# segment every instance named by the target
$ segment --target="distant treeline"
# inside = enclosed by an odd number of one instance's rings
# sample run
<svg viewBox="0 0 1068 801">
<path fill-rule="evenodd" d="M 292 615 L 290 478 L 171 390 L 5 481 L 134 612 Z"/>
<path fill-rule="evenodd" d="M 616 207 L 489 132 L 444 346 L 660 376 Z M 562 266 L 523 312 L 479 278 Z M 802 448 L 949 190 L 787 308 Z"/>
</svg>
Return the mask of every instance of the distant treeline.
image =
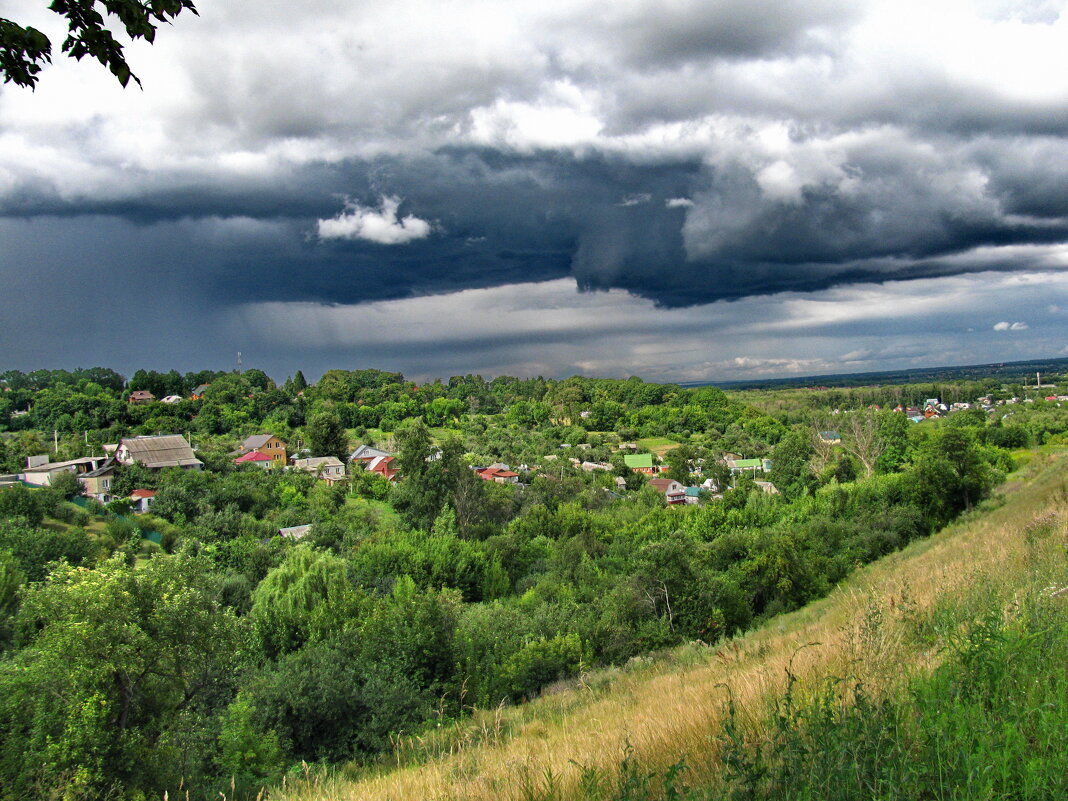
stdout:
<svg viewBox="0 0 1068 801">
<path fill-rule="evenodd" d="M 1034 382 L 1036 371 L 1051 376 L 1068 372 L 1068 358 L 1049 359 L 983 364 L 979 365 L 912 368 L 899 370 L 761 379 L 753 379 L 729 381 L 679 382 L 682 387 L 715 386 L 725 389 L 757 389 L 872 386 L 872 385 L 977 381 L 988 378 L 996 379 L 1000 383 L 1022 383 L 1028 381 Z"/>
</svg>

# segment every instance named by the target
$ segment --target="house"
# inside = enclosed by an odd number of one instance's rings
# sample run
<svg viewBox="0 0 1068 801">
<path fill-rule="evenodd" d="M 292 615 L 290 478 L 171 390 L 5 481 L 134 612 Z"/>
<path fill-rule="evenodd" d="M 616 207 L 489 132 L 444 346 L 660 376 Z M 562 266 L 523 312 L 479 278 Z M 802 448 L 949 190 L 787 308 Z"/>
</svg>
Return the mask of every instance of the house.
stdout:
<svg viewBox="0 0 1068 801">
<path fill-rule="evenodd" d="M 278 529 L 278 534 L 283 537 L 287 537 L 296 541 L 303 539 L 311 530 L 311 524 L 295 526 L 282 528 Z"/>
<path fill-rule="evenodd" d="M 818 435 L 821 441 L 821 442 L 834 445 L 841 444 L 842 440 L 839 432 L 832 430 L 825 431 L 820 431 Z"/>
<path fill-rule="evenodd" d="M 153 502 L 156 495 L 156 491 L 147 489 L 134 489 L 129 497 L 131 504 L 131 510 L 135 513 L 144 513 L 148 512 Z"/>
<path fill-rule="evenodd" d="M 339 459 L 333 456 L 315 457 L 294 460 L 295 469 L 310 473 L 329 484 L 339 483 L 346 480 L 345 466 Z"/>
<path fill-rule="evenodd" d="M 759 471 L 764 472 L 764 460 L 757 458 L 749 459 L 727 459 L 726 463 L 732 475 L 748 472 L 754 475 Z"/>
<path fill-rule="evenodd" d="M 690 504 L 697 504 L 700 502 L 703 489 L 702 487 L 685 487 L 685 503 Z"/>
<path fill-rule="evenodd" d="M 395 483 L 399 475 L 399 471 L 392 465 L 395 461 L 395 457 L 390 455 L 384 455 L 375 457 L 367 461 L 362 461 L 365 470 L 369 472 L 378 474 L 390 481 Z"/>
<path fill-rule="evenodd" d="M 116 468 L 116 460 L 108 458 L 97 468 L 84 473 L 77 477 L 82 484 L 84 493 L 87 497 L 91 497 L 103 503 L 107 503 L 114 499 L 112 492 L 112 484 L 114 480 Z"/>
<path fill-rule="evenodd" d="M 142 404 L 152 402 L 156 400 L 155 396 L 150 392 L 146 390 L 138 390 L 131 393 L 128 397 L 128 403 L 133 404 Z"/>
<path fill-rule="evenodd" d="M 611 465 L 607 464 L 585 461 L 580 464 L 581 469 L 587 472 L 599 471 L 607 471 L 611 470 Z"/>
<path fill-rule="evenodd" d="M 201 384 L 192 390 L 191 396 L 190 396 L 192 400 L 199 400 L 203 399 L 205 391 L 211 384 Z"/>
<path fill-rule="evenodd" d="M 476 471 L 483 480 L 491 481 L 504 484 L 516 484 L 520 481 L 518 474 L 508 469 L 507 466 L 500 466 L 494 465 Z"/>
<path fill-rule="evenodd" d="M 643 454 L 627 454 L 623 456 L 625 465 L 633 471 L 651 475 L 657 472 L 653 463 L 653 455 L 648 452 Z"/>
<path fill-rule="evenodd" d="M 354 463 L 358 461 L 367 462 L 379 457 L 393 457 L 392 453 L 362 443 L 348 458 L 349 463 Z"/>
<path fill-rule="evenodd" d="M 753 483 L 766 494 L 776 495 L 780 494 L 779 490 L 769 481 L 758 480 Z"/>
<path fill-rule="evenodd" d="M 250 436 L 243 441 L 234 455 L 245 455 L 255 452 L 268 456 L 272 463 L 271 467 L 281 468 L 287 463 L 287 444 L 276 436 L 269 434 L 260 434 Z"/>
<path fill-rule="evenodd" d="M 686 488 L 680 483 L 672 479 L 654 478 L 649 481 L 649 484 L 665 495 L 667 503 L 671 505 L 686 503 Z"/>
<path fill-rule="evenodd" d="M 234 459 L 233 464 L 237 466 L 248 464 L 252 464 L 264 470 L 271 470 L 275 464 L 274 459 L 269 455 L 256 451 L 251 451 Z"/>
<path fill-rule="evenodd" d="M 162 398 L 160 402 L 166 404 L 175 404 L 179 403 L 183 400 L 181 396 L 171 394 L 173 395 L 168 395 Z"/>
<path fill-rule="evenodd" d="M 55 475 L 64 472 L 69 472 L 79 476 L 97 469 L 106 461 L 106 457 L 102 456 L 90 457 L 82 457 L 77 459 L 53 463 L 48 461 L 48 455 L 27 457 L 27 468 L 19 475 L 19 479 L 25 483 L 36 486 L 50 486 Z"/>
<path fill-rule="evenodd" d="M 151 470 L 158 470 L 173 467 L 180 467 L 184 469 L 201 469 L 204 465 L 196 456 L 192 448 L 181 435 L 159 435 L 157 436 L 139 436 L 121 440 L 115 452 L 115 457 L 120 464 L 127 465 L 137 463 Z"/>
</svg>

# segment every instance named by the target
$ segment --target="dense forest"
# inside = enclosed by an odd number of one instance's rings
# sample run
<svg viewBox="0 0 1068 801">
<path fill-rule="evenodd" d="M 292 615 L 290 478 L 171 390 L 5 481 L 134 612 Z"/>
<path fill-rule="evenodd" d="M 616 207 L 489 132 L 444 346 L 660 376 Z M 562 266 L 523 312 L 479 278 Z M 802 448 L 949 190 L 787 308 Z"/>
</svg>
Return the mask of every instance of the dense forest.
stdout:
<svg viewBox="0 0 1068 801">
<path fill-rule="evenodd" d="M 251 798 L 301 762 L 372 767 L 402 734 L 417 734 L 485 707 L 521 702 L 587 671 L 691 640 L 713 642 L 824 595 L 851 570 L 937 529 L 983 498 L 1013 464 L 1014 451 L 1068 438 L 1068 404 L 988 380 L 812 391 L 737 394 L 628 380 L 455 377 L 420 385 L 380 370 L 329 371 L 311 386 L 299 372 L 279 386 L 261 371 L 188 373 L 139 371 L 128 379 L 108 369 L 0 373 L 0 470 L 15 475 L 42 453 L 55 462 L 103 453 L 104 446 L 136 435 L 182 434 L 195 446 L 203 471 L 119 466 L 111 503 L 85 499 L 78 478 L 65 472 L 43 488 L 12 480 L 0 490 L 0 800 L 39 797 L 136 799 L 188 792 L 190 798 Z M 253 434 L 273 434 L 299 455 L 347 457 L 361 443 L 395 453 L 396 482 L 351 464 L 344 482 L 328 482 L 311 473 L 234 464 L 235 447 Z M 694 502 L 675 506 L 623 457 L 651 453 L 655 473 L 699 489 Z M 930 398 L 969 406 L 916 423 L 892 407 L 924 404 Z M 503 462 L 520 476 L 517 483 L 486 481 L 472 468 Z M 767 459 L 767 475 L 731 474 L 730 458 Z M 133 514 L 127 497 L 137 488 L 155 492 L 150 514 Z M 139 389 L 174 402 L 129 402 Z M 307 525 L 303 539 L 279 535 L 281 529 Z"/>
</svg>

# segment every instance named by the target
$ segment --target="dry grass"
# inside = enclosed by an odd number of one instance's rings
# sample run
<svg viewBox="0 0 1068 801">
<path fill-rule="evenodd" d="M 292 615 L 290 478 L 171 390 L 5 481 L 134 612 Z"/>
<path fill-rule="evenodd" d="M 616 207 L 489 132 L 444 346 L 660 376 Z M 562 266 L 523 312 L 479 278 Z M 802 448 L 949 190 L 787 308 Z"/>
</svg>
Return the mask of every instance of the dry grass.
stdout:
<svg viewBox="0 0 1068 801">
<path fill-rule="evenodd" d="M 940 533 L 861 570 L 827 598 L 771 622 L 763 628 L 712 647 L 693 645 L 677 650 L 671 658 L 593 674 L 577 686 L 518 708 L 484 712 L 439 742 L 423 741 L 426 751 L 440 754 L 356 780 L 320 776 L 290 783 L 269 793 L 272 801 L 439 799 L 443 801 L 515 801 L 536 796 L 575 797 L 583 766 L 612 774 L 628 746 L 644 770 L 662 770 L 686 756 L 692 780 L 709 782 L 718 772 L 719 731 L 730 692 L 747 733 L 759 738 L 771 703 L 784 692 L 788 668 L 797 678 L 801 693 L 828 676 L 857 676 L 872 692 L 891 688 L 913 673 L 930 669 L 938 660 L 938 643 L 915 636 L 917 621 L 931 618 L 941 604 L 962 603 L 978 588 L 1008 593 L 1026 576 L 1036 531 L 1053 528 L 1063 538 L 1068 502 L 1064 476 L 1065 453 L 1039 455 L 1007 484 L 993 501 Z M 402 752 L 412 754 L 411 741 Z"/>
</svg>

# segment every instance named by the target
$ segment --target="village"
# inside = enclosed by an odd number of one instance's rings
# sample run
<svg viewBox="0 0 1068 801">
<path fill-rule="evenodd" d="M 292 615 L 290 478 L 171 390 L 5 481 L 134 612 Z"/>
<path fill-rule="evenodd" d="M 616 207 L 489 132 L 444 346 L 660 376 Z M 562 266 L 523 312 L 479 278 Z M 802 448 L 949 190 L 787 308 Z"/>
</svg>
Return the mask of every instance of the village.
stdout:
<svg viewBox="0 0 1068 801">
<path fill-rule="evenodd" d="M 156 493 L 152 488 L 135 488 L 127 497 L 119 497 L 111 489 L 117 468 L 136 464 L 154 473 L 173 468 L 198 470 L 204 467 L 188 437 L 176 434 L 132 436 L 103 446 L 103 454 L 53 462 L 46 453 L 28 457 L 23 472 L 0 476 L 0 488 L 17 481 L 29 486 L 49 486 L 56 475 L 65 472 L 76 475 L 85 496 L 104 504 L 125 500 L 133 514 L 149 512 Z M 361 444 L 344 459 L 314 454 L 306 447 L 293 448 L 274 434 L 255 434 L 245 438 L 231 454 L 234 468 L 304 472 L 331 486 L 349 483 L 354 471 L 363 471 L 393 484 L 405 478 L 396 467 L 396 454 L 368 444 Z M 639 475 L 664 498 L 666 505 L 699 504 L 723 498 L 722 492 L 734 486 L 736 477 L 748 477 L 756 488 L 767 494 L 779 494 L 779 489 L 765 477 L 773 471 L 773 461 L 768 458 L 747 458 L 739 453 L 723 452 L 716 458 L 718 479 L 709 477 L 691 484 L 663 475 L 670 470 L 660 454 L 639 451 L 637 442 L 618 442 L 613 448 L 628 471 Z M 539 464 L 510 465 L 503 462 L 469 466 L 482 480 L 523 487 L 540 472 L 551 476 L 561 463 L 586 473 L 612 472 L 618 465 L 549 453 L 542 456 Z M 896 405 L 890 410 L 915 423 L 942 418 L 973 408 L 990 415 L 1003 406 L 1034 403 L 1034 397 L 996 399 L 987 394 L 971 402 L 945 403 L 934 397 L 917 406 Z M 173 394 L 158 399 L 148 390 L 134 390 L 125 400 L 130 405 L 177 404 L 187 399 Z M 842 435 L 831 428 L 811 432 L 816 449 L 842 446 Z M 616 474 L 610 493 L 618 499 L 628 491 L 627 477 Z M 702 477 L 705 458 L 688 461 L 689 477 Z M 202 401 L 211 384 L 200 384 L 191 391 L 188 401 Z M 311 527 L 307 525 L 279 530 L 286 536 L 301 536 Z M 591 449 L 590 443 L 560 443 L 559 449 Z M 1068 395 L 1049 394 L 1043 400 L 1059 404 L 1068 401 Z M 1053 389 L 1056 385 L 1042 384 L 1040 375 L 1036 377 L 1035 389 Z M 832 416 L 844 414 L 840 408 L 830 410 Z M 872 404 L 870 411 L 882 411 L 880 404 Z M 579 417 L 586 418 L 590 413 L 583 409 Z"/>
</svg>

